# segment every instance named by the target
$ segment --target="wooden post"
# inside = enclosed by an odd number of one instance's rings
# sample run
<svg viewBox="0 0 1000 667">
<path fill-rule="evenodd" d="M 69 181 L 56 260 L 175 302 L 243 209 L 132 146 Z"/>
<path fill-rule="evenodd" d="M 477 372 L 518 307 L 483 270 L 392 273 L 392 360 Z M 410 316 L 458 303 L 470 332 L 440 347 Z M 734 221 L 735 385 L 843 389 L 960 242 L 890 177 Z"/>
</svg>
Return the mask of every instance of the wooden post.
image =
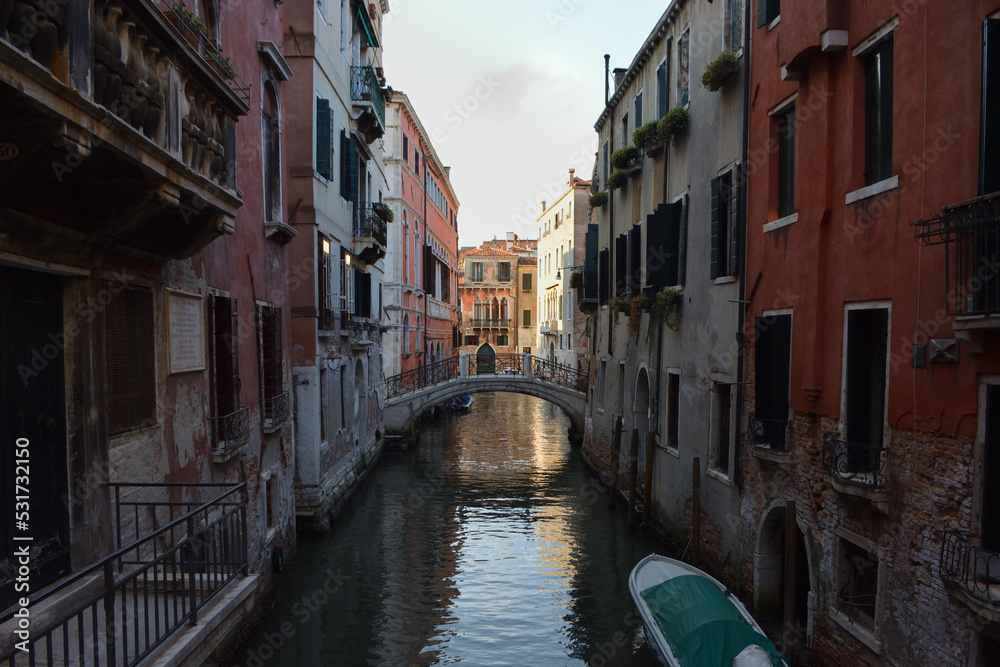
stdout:
<svg viewBox="0 0 1000 667">
<path fill-rule="evenodd" d="M 783 612 L 785 628 L 790 629 L 795 628 L 795 587 L 797 576 L 796 570 L 797 562 L 796 546 L 797 528 L 795 502 L 793 498 L 786 501 L 785 510 L 784 545 L 784 581 Z"/>
<path fill-rule="evenodd" d="M 652 520 L 651 512 L 652 496 L 653 474 L 653 462 L 655 451 L 655 434 L 651 431 L 647 433 L 645 447 L 644 491 L 643 496 L 643 522 Z"/>
<path fill-rule="evenodd" d="M 700 488 L 700 457 L 693 457 L 692 500 L 692 512 L 691 561 L 694 566 L 699 566 L 700 558 L 700 517 L 701 511 Z"/>
<path fill-rule="evenodd" d="M 611 463 L 611 471 L 612 481 L 609 507 L 613 508 L 617 501 L 619 474 L 621 468 L 620 461 L 620 451 L 621 439 L 623 424 L 622 419 L 619 415 L 615 420 L 613 443 L 613 453 Z"/>
<path fill-rule="evenodd" d="M 638 480 L 638 464 L 639 438 L 638 429 L 633 428 L 631 432 L 630 441 L 630 451 L 629 468 L 630 484 L 629 482 L 627 525 L 629 530 L 634 529 L 636 521 L 636 508 Z"/>
</svg>

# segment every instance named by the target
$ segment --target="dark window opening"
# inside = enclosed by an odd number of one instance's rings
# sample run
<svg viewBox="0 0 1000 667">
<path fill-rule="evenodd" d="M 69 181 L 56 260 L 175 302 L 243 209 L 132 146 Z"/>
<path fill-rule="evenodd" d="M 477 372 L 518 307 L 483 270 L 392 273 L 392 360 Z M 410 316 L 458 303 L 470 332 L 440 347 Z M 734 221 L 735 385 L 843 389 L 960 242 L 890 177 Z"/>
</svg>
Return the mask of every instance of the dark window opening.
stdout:
<svg viewBox="0 0 1000 667">
<path fill-rule="evenodd" d="M 991 385 L 986 388 L 984 441 L 983 446 L 984 457 L 982 478 L 983 488 L 981 503 L 981 518 L 980 535 L 983 548 L 996 553 L 1000 553 L 1000 514 L 997 510 L 1000 505 L 1000 385 Z"/>
<path fill-rule="evenodd" d="M 278 107 L 276 93 L 272 84 L 269 82 L 264 85 L 264 106 L 262 116 L 262 147 L 264 166 L 264 176 L 263 187 L 265 216 L 267 222 L 282 221 L 280 149 L 280 133 Z"/>
<path fill-rule="evenodd" d="M 885 404 L 888 319 L 888 309 L 848 310 L 846 377 L 846 433 L 849 471 L 872 472 L 876 470 L 883 442 L 883 429 Z"/>
<path fill-rule="evenodd" d="M 718 471 L 728 474 L 730 466 L 730 452 L 731 430 L 730 426 L 731 398 L 731 385 L 726 383 L 714 383 L 715 428 L 713 467 Z"/>
<path fill-rule="evenodd" d="M 601 250 L 600 249 L 598 266 L 599 274 L 599 305 L 605 305 L 609 302 L 610 296 L 610 270 L 609 266 L 610 256 L 609 250 L 606 248 Z"/>
<path fill-rule="evenodd" d="M 758 0 L 757 25 L 759 27 L 767 26 L 780 15 L 780 0 Z"/>
<path fill-rule="evenodd" d="M 510 282 L 511 278 L 511 262 L 499 262 L 497 267 L 498 271 L 498 282 Z"/>
<path fill-rule="evenodd" d="M 983 196 L 1000 190 L 1000 160 L 995 159 L 1000 153 L 1000 19 L 987 19 L 984 23 L 982 67 L 981 139 L 979 160 L 980 180 L 979 194 Z"/>
<path fill-rule="evenodd" d="M 739 269 L 739 248 L 740 192 L 739 185 L 733 182 L 733 172 L 728 172 L 712 180 L 711 191 L 711 257 L 710 272 L 712 278 L 735 275 Z"/>
<path fill-rule="evenodd" d="M 778 139 L 778 217 L 782 218 L 792 214 L 795 210 L 794 191 L 795 163 L 795 121 L 794 106 L 775 117 Z"/>
<path fill-rule="evenodd" d="M 865 58 L 865 79 L 866 83 L 865 112 L 866 161 L 865 168 L 865 182 L 867 186 L 891 177 L 892 149 L 893 71 L 893 43 L 891 37 L 877 45 Z"/>
<path fill-rule="evenodd" d="M 278 397 L 284 392 L 283 383 L 283 368 L 281 308 L 261 304 L 258 308 L 258 317 L 261 346 L 261 396 L 266 408 L 268 400 Z M 265 419 L 269 417 L 265 408 Z"/>
<path fill-rule="evenodd" d="M 657 118 L 661 118 L 666 115 L 668 108 L 669 74 L 668 75 L 669 61 L 669 43 L 666 52 L 668 55 L 664 62 L 659 65 L 656 71 L 657 91 Z"/>
<path fill-rule="evenodd" d="M 238 353 L 238 327 L 237 300 L 222 296 L 213 296 L 210 301 L 211 311 L 211 364 L 215 406 L 214 417 L 221 418 L 233 414 L 241 407 Z"/>
<path fill-rule="evenodd" d="M 642 276 L 642 267 L 641 263 L 642 259 L 642 229 L 641 224 L 637 223 L 628 232 L 628 255 L 629 263 L 628 267 L 627 286 L 629 296 L 635 296 L 639 294 L 643 283 Z"/>
<path fill-rule="evenodd" d="M 616 239 L 615 250 L 615 295 L 623 298 L 627 296 L 629 288 L 628 265 L 628 233 L 623 233 Z"/>
<path fill-rule="evenodd" d="M 113 435 L 155 424 L 156 398 L 155 346 L 153 304 L 153 297 L 151 291 L 135 288 L 125 288 L 109 302 L 105 311 L 105 351 L 107 371 L 107 408 L 108 434 Z"/>
<path fill-rule="evenodd" d="M 755 408 L 751 433 L 754 445 L 766 447 L 776 451 L 784 451 L 786 447 L 786 435 L 789 405 L 791 331 L 792 315 L 788 314 L 755 318 Z"/>
<path fill-rule="evenodd" d="M 680 202 L 668 204 L 659 204 L 654 214 L 647 216 L 646 273 L 648 285 L 658 290 L 662 288 L 679 284 L 680 235 L 682 206 Z"/>
<path fill-rule="evenodd" d="M 878 590 L 878 559 L 867 550 L 849 541 L 841 539 L 837 598 L 836 603 L 837 609 L 852 621 L 870 632 L 874 632 Z"/>
</svg>

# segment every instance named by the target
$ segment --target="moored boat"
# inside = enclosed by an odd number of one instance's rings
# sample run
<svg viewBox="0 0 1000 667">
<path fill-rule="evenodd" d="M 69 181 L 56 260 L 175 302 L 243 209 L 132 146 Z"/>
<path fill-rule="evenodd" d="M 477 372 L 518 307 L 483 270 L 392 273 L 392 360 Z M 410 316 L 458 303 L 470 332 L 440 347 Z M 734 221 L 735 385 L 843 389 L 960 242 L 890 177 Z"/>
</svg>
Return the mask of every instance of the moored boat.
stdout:
<svg viewBox="0 0 1000 667">
<path fill-rule="evenodd" d="M 789 667 L 787 662 L 739 600 L 720 582 L 698 569 L 683 562 L 652 553 L 638 563 L 629 576 L 629 589 L 644 622 L 647 642 L 660 663 L 669 667 Z"/>
</svg>

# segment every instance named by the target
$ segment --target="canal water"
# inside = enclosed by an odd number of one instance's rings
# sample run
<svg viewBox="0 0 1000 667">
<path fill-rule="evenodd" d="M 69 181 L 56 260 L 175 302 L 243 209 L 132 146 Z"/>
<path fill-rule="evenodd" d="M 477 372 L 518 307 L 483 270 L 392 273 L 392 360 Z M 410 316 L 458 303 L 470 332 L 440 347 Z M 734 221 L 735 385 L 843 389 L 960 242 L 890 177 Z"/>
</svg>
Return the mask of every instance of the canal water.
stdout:
<svg viewBox="0 0 1000 667">
<path fill-rule="evenodd" d="M 478 394 L 470 412 L 441 418 L 422 428 L 418 447 L 389 452 L 327 538 L 299 541 L 297 566 L 261 628 L 234 663 L 243 666 L 417 666 L 462 663 L 472 666 L 654 665 L 626 583 L 633 564 L 658 547 L 654 542 L 625 530 L 625 508 L 609 510 L 609 498 L 582 462 L 579 448 L 571 447 L 567 437 L 568 419 L 558 407 L 539 399 L 514 393 Z"/>
</svg>

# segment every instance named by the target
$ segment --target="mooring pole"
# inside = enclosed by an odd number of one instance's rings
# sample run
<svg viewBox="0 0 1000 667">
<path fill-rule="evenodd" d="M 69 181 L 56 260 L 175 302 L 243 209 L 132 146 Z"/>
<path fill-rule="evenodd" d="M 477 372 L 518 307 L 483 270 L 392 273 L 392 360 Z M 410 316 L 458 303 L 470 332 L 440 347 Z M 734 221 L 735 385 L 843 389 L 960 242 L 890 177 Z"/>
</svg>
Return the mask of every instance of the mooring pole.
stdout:
<svg viewBox="0 0 1000 667">
<path fill-rule="evenodd" d="M 622 431 L 623 426 L 622 417 L 618 416 L 615 420 L 613 443 L 613 453 L 611 463 L 611 474 L 612 480 L 609 507 L 613 508 L 617 502 L 618 484 L 619 473 L 621 468 L 620 459 L 620 450 Z"/>
<path fill-rule="evenodd" d="M 699 566 L 700 558 L 700 516 L 701 512 L 700 489 L 700 457 L 693 457 L 692 500 L 692 512 L 691 561 L 694 566 Z"/>
<path fill-rule="evenodd" d="M 653 476 L 653 460 L 655 453 L 655 434 L 651 431 L 646 434 L 643 503 L 642 519 L 645 522 L 652 520 L 651 511 Z"/>
<path fill-rule="evenodd" d="M 637 428 L 633 428 L 631 432 L 630 443 L 629 475 L 630 477 L 628 499 L 628 515 L 627 525 L 630 531 L 634 529 L 636 521 L 636 507 L 638 480 L 639 433 Z"/>
</svg>

